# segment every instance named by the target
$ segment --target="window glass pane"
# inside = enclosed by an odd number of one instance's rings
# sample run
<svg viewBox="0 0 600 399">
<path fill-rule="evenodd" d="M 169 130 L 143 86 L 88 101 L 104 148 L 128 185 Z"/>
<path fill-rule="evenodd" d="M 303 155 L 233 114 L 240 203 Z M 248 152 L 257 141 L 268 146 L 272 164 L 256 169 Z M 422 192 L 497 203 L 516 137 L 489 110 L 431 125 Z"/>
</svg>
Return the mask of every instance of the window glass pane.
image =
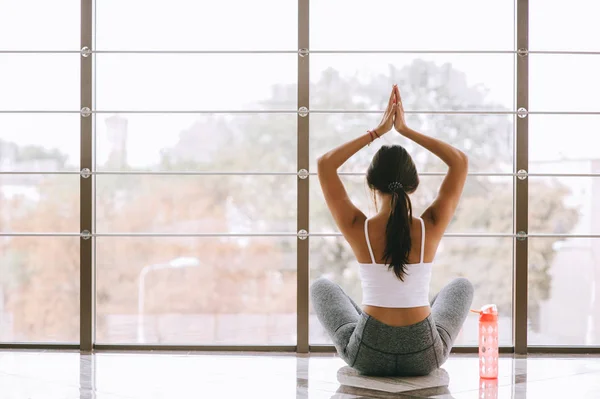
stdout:
<svg viewBox="0 0 600 399">
<path fill-rule="evenodd" d="M 561 0 L 529 0 L 529 41 L 531 50 L 564 51 L 600 51 L 600 44 L 597 39 L 600 35 L 600 27 L 597 22 L 597 17 L 600 13 L 600 3 L 594 0 L 572 0 L 568 2 Z"/>
<path fill-rule="evenodd" d="M 597 150 L 600 146 L 600 115 L 529 115 L 529 164 L 531 173 L 600 173 L 600 157 Z"/>
<path fill-rule="evenodd" d="M 38 172 L 61 171 L 79 171 L 80 131 L 80 114 L 0 114 L 0 171 Z"/>
<path fill-rule="evenodd" d="M 598 299 L 598 288 L 600 284 L 600 240 L 596 238 L 570 238 L 564 239 L 531 237 L 529 241 L 529 305 L 528 341 L 530 345 L 559 346 L 600 346 L 600 305 Z M 600 215 L 598 210 L 594 215 Z"/>
<path fill-rule="evenodd" d="M 181 176 L 99 175 L 97 179 L 97 231 L 102 232 L 221 233 L 296 232 L 297 176 Z"/>
<path fill-rule="evenodd" d="M 600 66 L 600 55 L 565 55 L 531 54 L 529 66 L 529 111 L 552 111 L 595 112 L 600 110 L 600 98 L 597 94 L 600 90 L 600 79 L 596 79 Z"/>
<path fill-rule="evenodd" d="M 3 0 L 0 4 L 0 50 L 80 50 L 80 0 L 75 0 Z"/>
<path fill-rule="evenodd" d="M 449 2 L 444 0 L 404 1 L 388 0 L 373 0 L 368 3 L 358 0 L 311 1 L 310 17 L 311 45 L 313 49 L 334 50 L 391 50 L 395 49 L 410 50 L 512 50 L 514 45 L 514 1 L 483 2 L 475 0 L 461 0 Z"/>
<path fill-rule="evenodd" d="M 465 151 L 469 157 L 469 171 L 480 173 L 513 173 L 513 115 L 450 115 L 408 114 L 406 119 L 408 126 L 423 133 L 445 141 Z M 310 114 L 310 128 L 311 132 L 310 143 L 310 152 L 311 170 L 316 171 L 316 161 L 319 156 L 344 143 L 351 134 L 357 136 L 378 125 L 381 119 L 381 114 Z M 419 172 L 446 172 L 447 166 L 438 158 L 430 152 L 403 137 L 393 130 L 359 152 L 345 163 L 340 169 L 341 172 L 366 172 L 372 157 L 382 145 L 403 145 L 414 159 Z"/>
<path fill-rule="evenodd" d="M 0 341 L 4 342 L 75 343 L 79 341 L 79 258 L 80 237 L 0 237 Z M 59 218 L 49 212 L 44 212 L 40 209 L 38 218 Z"/>
<path fill-rule="evenodd" d="M 78 111 L 80 107 L 80 54 L 0 54 L 0 89 L 2 93 L 0 97 L 0 110 L 37 110 Z"/>
<path fill-rule="evenodd" d="M 80 231 L 80 214 L 79 185 L 80 177 L 76 175 L 50 175 L 28 174 L 0 174 L 0 232 L 42 232 L 46 233 L 53 232 L 69 232 L 74 233 Z"/>
<path fill-rule="evenodd" d="M 536 233 L 555 234 L 600 234 L 600 178 L 578 177 L 534 177 L 529 177 L 529 231 L 532 235 Z M 598 167 L 597 160 L 593 166 Z"/>
<path fill-rule="evenodd" d="M 103 50 L 288 50 L 297 50 L 298 2 L 288 0 L 255 0 L 250 2 L 242 0 L 222 0 L 214 2 L 191 0 L 171 0 L 167 2 L 154 0 L 102 0 L 96 4 L 96 34 L 97 48 Z"/>
<path fill-rule="evenodd" d="M 97 63 L 96 86 L 97 106 L 98 110 L 134 110 L 138 111 L 185 110 L 297 110 L 297 54 L 219 54 L 99 54 L 96 58 Z"/>
<path fill-rule="evenodd" d="M 387 104 L 393 83 L 398 83 L 403 99 L 403 104 L 406 111 L 437 111 L 452 110 L 509 111 L 513 110 L 514 76 L 514 56 L 510 54 L 483 55 L 463 54 L 313 54 L 311 58 L 311 110 L 383 110 Z"/>
<path fill-rule="evenodd" d="M 97 167 L 101 170 L 205 171 L 226 172 L 297 172 L 297 139 L 296 128 L 297 114 L 206 114 L 98 114 L 96 128 L 96 151 Z"/>
<path fill-rule="evenodd" d="M 97 342 L 111 344 L 135 343 L 158 344 L 238 345 L 294 345 L 296 341 L 296 237 L 234 237 L 196 238 L 167 237 L 149 238 L 98 237 L 97 241 L 97 295 L 96 300 Z"/>
<path fill-rule="evenodd" d="M 448 233 L 479 233 L 483 234 L 504 233 L 511 233 L 513 228 L 513 177 L 500 177 L 468 176 L 463 194 L 454 218 L 447 230 Z M 310 223 L 312 232 L 325 232 L 330 233 L 339 231 L 326 205 L 320 186 L 316 184 L 311 184 Z M 341 176 L 351 199 L 365 214 L 374 214 L 376 211 L 370 191 L 363 176 Z M 414 215 L 421 215 L 436 198 L 443 176 L 421 176 L 419 189 L 411 196 Z"/>
<path fill-rule="evenodd" d="M 512 346 L 512 284 L 513 240 L 509 238 L 472 238 L 446 237 L 441 242 L 436 257 L 430 290 L 431 298 L 455 277 L 466 277 L 474 284 L 475 292 L 472 308 L 478 308 L 489 303 L 495 303 L 499 306 L 500 345 Z M 311 237 L 310 258 L 311 282 L 324 275 L 340 285 L 355 302 L 360 305 L 362 300 L 362 294 L 358 272 L 358 264 L 347 242 L 341 237 Z M 476 346 L 478 342 L 478 317 L 470 313 L 454 345 Z M 317 318 L 311 305 L 310 312 L 310 343 L 315 345 L 332 343 Z"/>
</svg>

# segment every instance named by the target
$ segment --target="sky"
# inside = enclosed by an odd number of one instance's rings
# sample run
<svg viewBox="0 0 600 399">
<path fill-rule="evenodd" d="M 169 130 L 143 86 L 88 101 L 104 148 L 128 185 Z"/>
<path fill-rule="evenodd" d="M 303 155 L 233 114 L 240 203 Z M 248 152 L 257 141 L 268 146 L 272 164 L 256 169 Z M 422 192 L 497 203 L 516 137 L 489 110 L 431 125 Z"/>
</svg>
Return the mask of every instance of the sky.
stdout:
<svg viewBox="0 0 600 399">
<path fill-rule="evenodd" d="M 216 110 L 259 109 L 260 101 L 268 98 L 270 87 L 277 83 L 295 84 L 297 77 L 297 54 L 226 54 L 222 55 L 158 54 L 96 54 L 96 110 Z M 401 1 L 395 0 L 323 0 L 311 2 L 310 50 L 514 50 L 514 1 L 446 0 Z M 96 50 L 297 50 L 297 1 L 279 0 L 244 1 L 240 0 L 203 1 L 185 0 L 96 0 Z M 79 110 L 79 54 L 0 54 L 0 110 Z M 432 60 L 440 64 L 448 62 L 465 73 L 470 84 L 484 84 L 489 90 L 489 99 L 512 109 L 514 101 L 514 56 L 510 54 L 312 54 L 311 75 L 314 79 L 326 68 L 333 67 L 345 74 L 385 71 L 389 62 L 401 66 L 416 58 Z M 0 0 L 0 50 L 79 50 L 79 0 Z M 531 54 L 530 59 L 530 111 L 600 111 L 600 78 L 600 55 L 561 55 Z M 530 0 L 530 50 L 600 51 L 600 28 L 593 17 L 600 12 L 600 2 L 593 0 L 560 1 L 556 0 Z M 530 161 L 596 158 L 600 135 L 600 116 L 531 115 L 530 120 Z M 37 144 L 58 148 L 69 155 L 69 162 L 76 165 L 79 157 L 79 114 L 0 114 L 0 138 L 22 144 Z M 197 119 L 196 115 L 131 115 L 125 115 L 129 122 L 128 156 L 131 166 L 144 166 L 157 162 L 161 149 L 175 144 L 179 134 Z M 97 118 L 98 162 L 106 158 L 108 149 L 104 119 L 110 115 L 102 114 Z"/>
</svg>

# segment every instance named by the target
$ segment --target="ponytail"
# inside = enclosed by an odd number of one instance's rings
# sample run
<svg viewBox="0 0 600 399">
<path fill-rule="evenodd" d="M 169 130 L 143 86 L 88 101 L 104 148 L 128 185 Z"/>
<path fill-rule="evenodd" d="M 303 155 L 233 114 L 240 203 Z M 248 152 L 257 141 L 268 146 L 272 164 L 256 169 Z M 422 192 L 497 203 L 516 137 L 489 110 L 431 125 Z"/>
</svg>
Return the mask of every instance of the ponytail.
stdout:
<svg viewBox="0 0 600 399">
<path fill-rule="evenodd" d="M 411 239 L 410 230 L 412 219 L 412 205 L 409 196 L 403 188 L 392 192 L 391 207 L 391 213 L 386 226 L 386 245 L 384 254 L 384 258 L 386 262 L 398 278 L 403 281 L 406 270 L 405 266 L 408 262 L 408 258 L 411 248 Z"/>
<path fill-rule="evenodd" d="M 398 145 L 390 146 L 384 145 L 377 151 L 368 169 L 366 178 L 369 188 L 384 195 L 389 195 L 391 208 L 390 214 L 386 228 L 386 242 L 384 254 L 384 260 L 389 267 L 389 271 L 393 270 L 397 278 L 403 281 L 407 271 L 406 267 L 411 248 L 412 205 L 409 195 L 415 192 L 419 185 L 419 177 L 413 159 L 404 148 Z"/>
</svg>

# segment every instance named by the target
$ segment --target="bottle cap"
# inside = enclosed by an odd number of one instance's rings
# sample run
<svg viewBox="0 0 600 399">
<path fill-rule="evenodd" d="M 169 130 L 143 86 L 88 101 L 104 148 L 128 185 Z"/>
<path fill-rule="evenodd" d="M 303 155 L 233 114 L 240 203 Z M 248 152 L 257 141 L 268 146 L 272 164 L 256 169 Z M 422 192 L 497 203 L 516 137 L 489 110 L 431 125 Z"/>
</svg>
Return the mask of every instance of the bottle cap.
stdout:
<svg viewBox="0 0 600 399">
<path fill-rule="evenodd" d="M 482 321 L 489 322 L 493 322 L 498 320 L 498 313 L 497 306 L 494 304 L 487 304 L 482 307 L 480 311 L 480 316 L 479 320 Z"/>
<path fill-rule="evenodd" d="M 493 322 L 498 320 L 498 313 L 497 306 L 494 304 L 488 304 L 483 306 L 480 310 L 471 310 L 471 312 L 476 313 L 480 315 L 479 321 L 489 322 Z"/>
</svg>

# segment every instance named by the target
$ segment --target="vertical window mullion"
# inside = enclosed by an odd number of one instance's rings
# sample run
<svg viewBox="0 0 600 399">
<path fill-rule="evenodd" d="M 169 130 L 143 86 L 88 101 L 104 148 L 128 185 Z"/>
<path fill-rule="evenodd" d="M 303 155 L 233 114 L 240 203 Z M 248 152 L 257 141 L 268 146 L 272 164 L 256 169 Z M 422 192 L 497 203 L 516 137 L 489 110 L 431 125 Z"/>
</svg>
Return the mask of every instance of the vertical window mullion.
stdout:
<svg viewBox="0 0 600 399">
<path fill-rule="evenodd" d="M 297 353 L 307 353 L 309 349 L 309 247 L 310 237 L 304 240 L 298 239 L 297 252 Z M 297 170 L 305 169 L 309 171 L 309 115 L 302 115 L 298 112 L 297 121 Z M 303 179 L 297 178 L 297 231 L 304 230 L 309 231 L 309 178 Z M 298 94 L 297 108 L 304 107 L 309 108 L 309 55 L 303 53 L 301 57 L 299 50 L 298 61 Z M 298 0 L 298 49 L 309 49 L 309 0 Z"/>
<path fill-rule="evenodd" d="M 80 350 L 85 351 L 91 351 L 93 346 L 94 325 L 93 320 L 94 288 L 93 273 L 93 237 L 80 238 Z M 80 178 L 80 231 L 93 232 L 93 187 L 94 175 L 87 178 Z M 83 113 L 80 117 L 80 169 L 86 168 L 93 172 L 92 136 L 94 115 L 83 116 Z M 81 71 L 80 102 L 81 109 L 86 108 L 93 109 L 92 76 L 94 55 L 80 58 Z M 93 0 L 81 0 L 81 48 L 86 47 L 92 49 L 93 25 Z"/>
<path fill-rule="evenodd" d="M 514 319 L 514 346 L 516 354 L 527 354 L 528 296 L 528 240 L 526 234 L 523 239 L 515 237 L 514 254 L 515 265 L 513 286 Z M 515 181 L 515 233 L 523 232 L 528 234 L 528 179 L 517 179 Z M 515 162 L 515 172 L 521 170 L 528 171 L 528 117 L 516 117 Z M 516 82 L 516 93 L 517 109 L 521 108 L 528 109 L 529 86 L 528 81 L 528 56 L 526 51 L 523 55 L 517 55 Z M 528 50 L 529 15 L 529 0 L 517 0 L 517 49 L 523 49 Z"/>
</svg>

